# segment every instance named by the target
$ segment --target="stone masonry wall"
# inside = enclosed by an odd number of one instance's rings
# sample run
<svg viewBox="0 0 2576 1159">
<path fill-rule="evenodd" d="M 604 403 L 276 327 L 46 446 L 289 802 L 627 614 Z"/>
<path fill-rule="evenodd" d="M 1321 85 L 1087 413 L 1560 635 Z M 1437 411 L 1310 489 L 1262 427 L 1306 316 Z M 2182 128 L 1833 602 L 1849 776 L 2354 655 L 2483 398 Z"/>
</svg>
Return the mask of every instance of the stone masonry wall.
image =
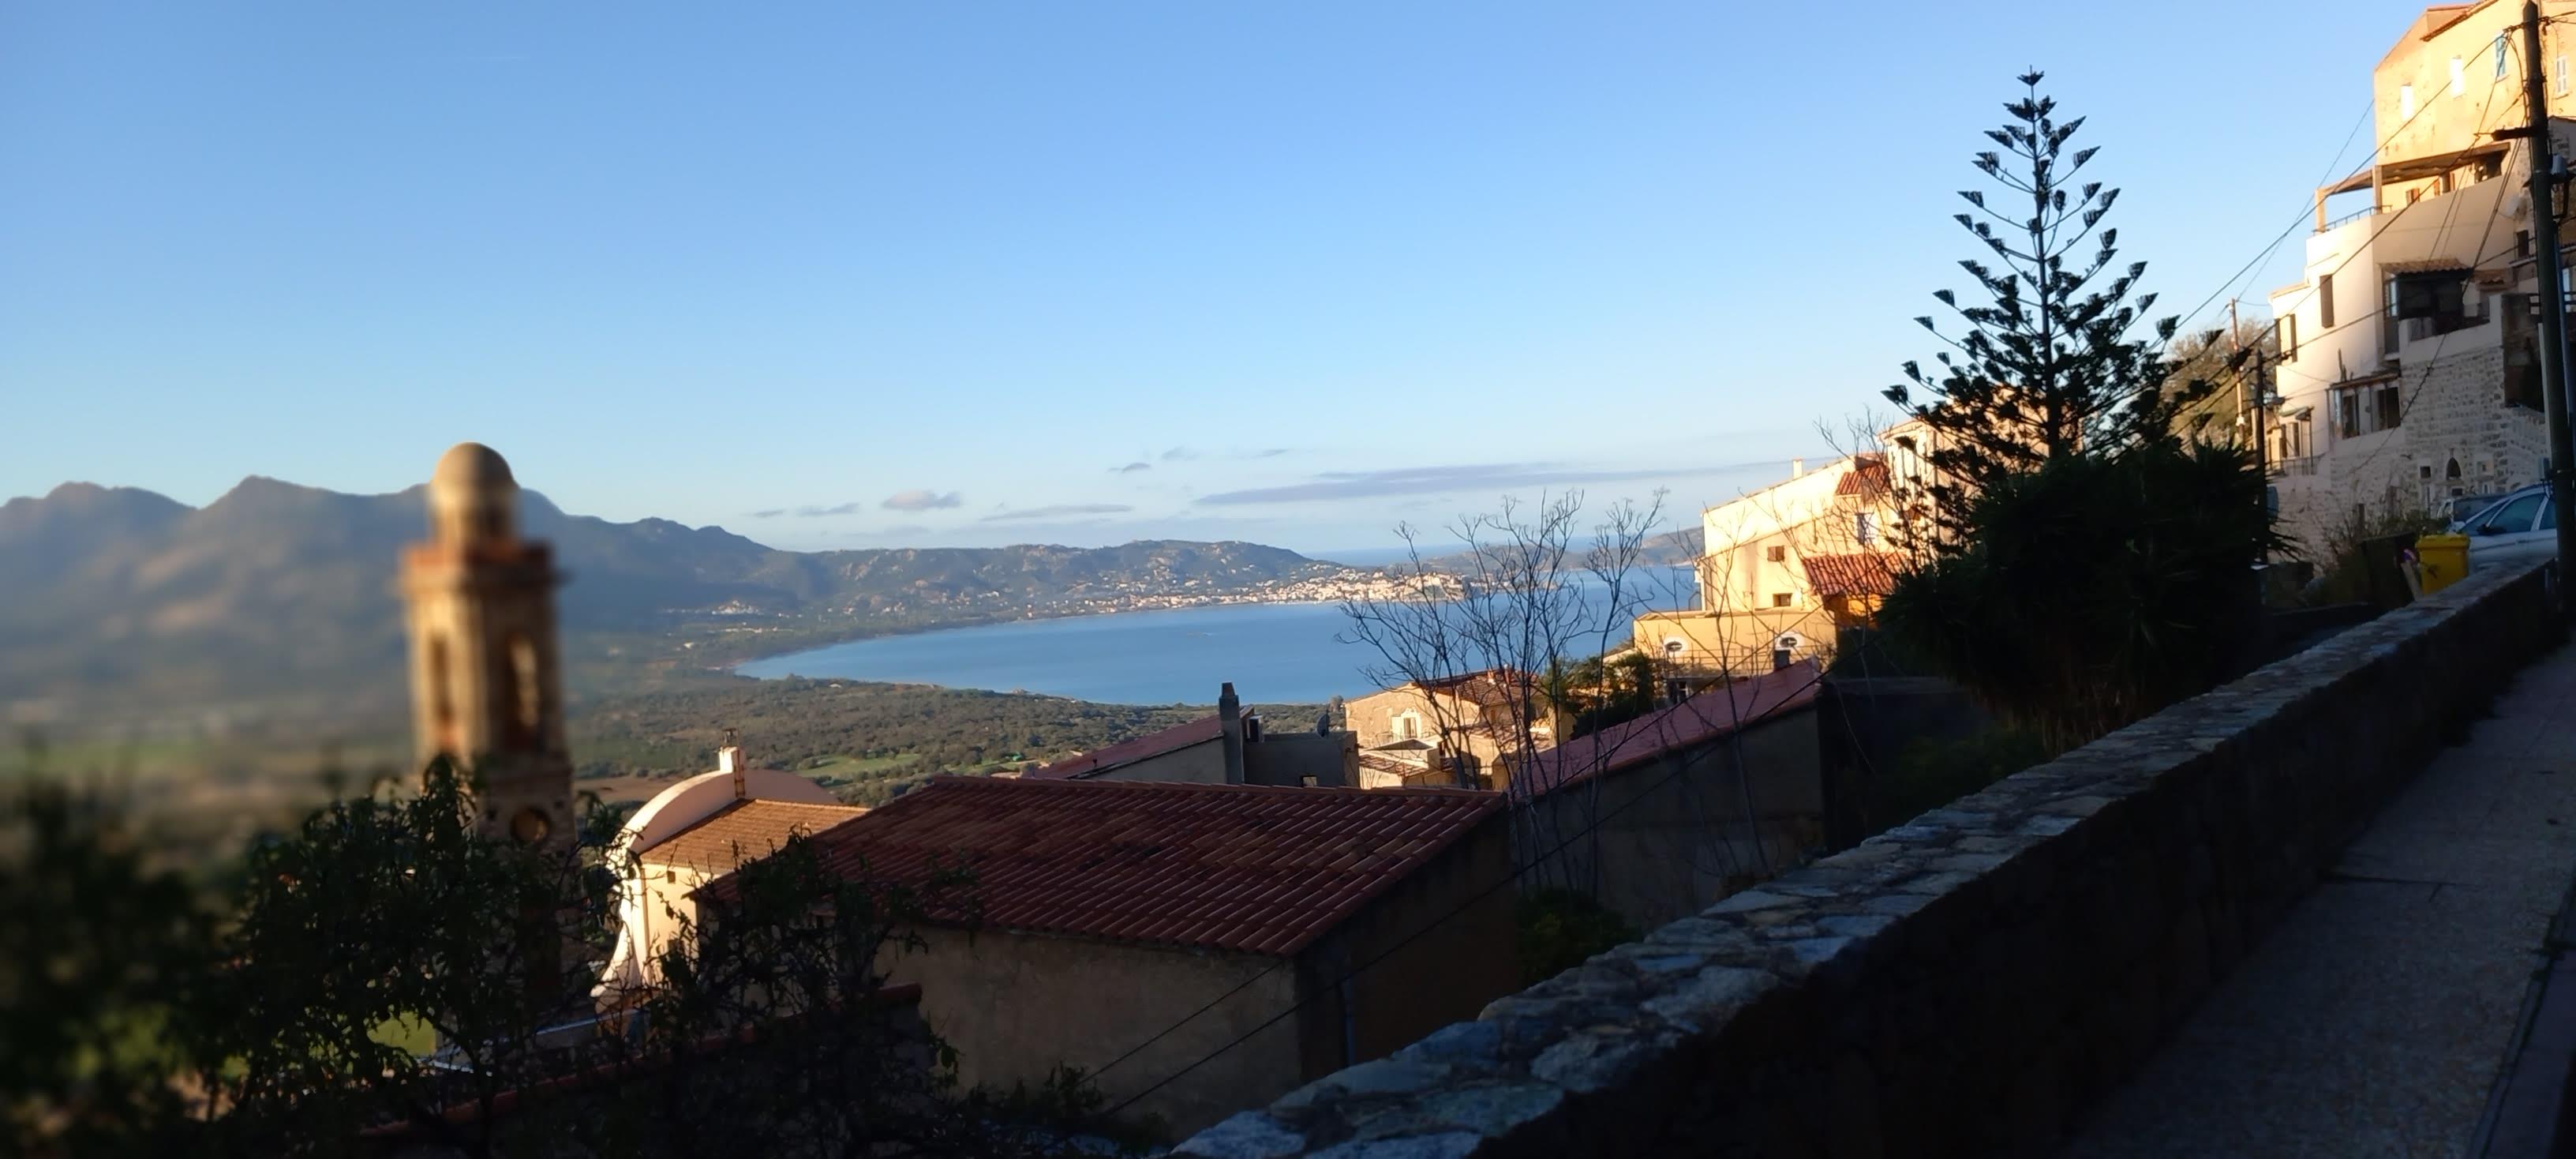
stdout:
<svg viewBox="0 0 2576 1159">
<path fill-rule="evenodd" d="M 2280 482 L 2282 528 L 2317 558 L 2353 520 L 2357 505 L 2373 519 L 2390 519 L 2448 501 L 2453 487 L 2469 494 L 2497 494 L 2539 481 L 2541 461 L 2546 457 L 2546 423 L 2540 412 L 2505 403 L 2505 352 L 2489 327 L 2461 331 L 2449 337 L 2476 340 L 2420 369 L 2409 367 L 2398 380 L 2405 403 L 2402 424 L 2382 440 L 2367 436 L 2347 448 L 2339 443 L 2317 458 L 2318 476 Z M 2313 419 L 2315 438 L 2326 441 L 2331 417 L 2321 410 Z M 2448 476 L 2454 460 L 2462 472 L 2456 481 Z"/>
<path fill-rule="evenodd" d="M 1338 1072 L 1189 1139 L 1177 1154 L 1232 1159 L 1692 1155 L 1787 1157 L 2046 1153 L 2084 1106 L 2122 1081 L 2298 897 L 2395 788 L 2526 661 L 2563 638 L 2539 574 L 2486 573 L 1762 886 L 1512 996 L 1389 1057 Z"/>
</svg>

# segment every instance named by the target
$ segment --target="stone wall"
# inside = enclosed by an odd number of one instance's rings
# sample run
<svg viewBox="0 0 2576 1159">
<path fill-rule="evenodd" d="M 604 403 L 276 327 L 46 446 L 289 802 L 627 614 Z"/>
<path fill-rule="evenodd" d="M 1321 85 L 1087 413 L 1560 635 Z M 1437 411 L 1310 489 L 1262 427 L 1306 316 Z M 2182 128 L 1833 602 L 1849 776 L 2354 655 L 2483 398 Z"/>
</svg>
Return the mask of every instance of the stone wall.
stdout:
<svg viewBox="0 0 2576 1159">
<path fill-rule="evenodd" d="M 1329 1076 L 1193 1137 L 1177 1153 L 1200 1156 L 1858 1156 L 2046 1153 L 2085 1105 L 2122 1081 L 2297 898 L 2400 783 L 2530 658 L 2563 637 L 2539 574 L 2487 573 L 1752 890 L 1492 1005 L 1386 1058 Z"/>
<path fill-rule="evenodd" d="M 2491 322 L 2443 336 L 2451 351 L 2423 365 L 2407 364 L 2398 381 L 2404 403 L 2403 423 L 2392 431 L 2343 440 L 2332 435 L 2330 408 L 2320 400 L 2313 415 L 2313 438 L 2326 451 L 2314 460 L 2315 475 L 2277 479 L 2282 530 L 2294 538 L 2308 558 L 2319 560 L 2360 512 L 2373 521 L 2401 518 L 2448 501 L 2454 488 L 2466 494 L 2499 494 L 2537 481 L 2546 451 L 2546 422 L 2539 412 L 2505 402 L 2506 348 L 2498 336 L 2508 328 Z M 2455 462 L 2461 474 L 2449 476 Z"/>
</svg>

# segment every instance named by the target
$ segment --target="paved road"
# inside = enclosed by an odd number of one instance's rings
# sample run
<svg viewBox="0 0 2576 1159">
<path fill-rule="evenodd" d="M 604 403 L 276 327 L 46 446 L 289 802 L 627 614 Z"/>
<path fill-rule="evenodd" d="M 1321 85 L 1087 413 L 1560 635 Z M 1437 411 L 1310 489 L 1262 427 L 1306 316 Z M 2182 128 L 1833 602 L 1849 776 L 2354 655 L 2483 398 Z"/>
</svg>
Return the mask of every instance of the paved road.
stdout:
<svg viewBox="0 0 2576 1159">
<path fill-rule="evenodd" d="M 2333 875 L 2291 911 L 2129 1086 L 2092 1114 L 2063 1154 L 2072 1157 L 2449 1157 L 2467 1153 L 2515 1033 L 2547 931 L 2576 877 L 2576 650 L 2561 648 L 2522 673 L 2462 744 L 2442 751 L 2345 852 Z"/>
</svg>

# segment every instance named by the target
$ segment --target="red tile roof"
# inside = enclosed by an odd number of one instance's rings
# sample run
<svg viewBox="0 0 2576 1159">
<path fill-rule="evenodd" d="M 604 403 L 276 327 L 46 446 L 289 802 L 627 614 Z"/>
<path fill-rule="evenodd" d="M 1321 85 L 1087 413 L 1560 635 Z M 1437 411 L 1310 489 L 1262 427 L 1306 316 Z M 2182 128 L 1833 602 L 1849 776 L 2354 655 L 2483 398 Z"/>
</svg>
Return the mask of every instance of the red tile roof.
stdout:
<svg viewBox="0 0 2576 1159">
<path fill-rule="evenodd" d="M 1518 705 L 1525 695 L 1535 695 L 1536 679 L 1529 674 L 1505 667 L 1496 667 L 1416 683 L 1424 690 L 1442 692 L 1486 707 L 1510 708 Z"/>
<path fill-rule="evenodd" d="M 1192 746 L 1221 739 L 1222 733 L 1221 718 L 1215 714 L 1204 718 L 1143 736 L 1136 737 L 1027 771 L 1023 775 L 1027 779 L 1062 780 L 1085 777 Z"/>
<path fill-rule="evenodd" d="M 1820 595 L 1865 595 L 1886 596 L 1894 587 L 1894 573 L 1891 554 L 1878 552 L 1808 555 L 1801 559 L 1810 588 Z"/>
<path fill-rule="evenodd" d="M 1890 487 L 1890 478 L 1887 464 L 1881 455 L 1867 453 L 1854 456 L 1854 465 L 1837 482 L 1836 493 L 1841 496 L 1862 495 L 1877 495 Z"/>
<path fill-rule="evenodd" d="M 973 867 L 972 895 L 986 927 L 1287 956 L 1334 927 L 1372 897 L 1432 859 L 1502 807 L 1500 794 L 1448 789 L 1369 790 L 1122 781 L 1038 781 L 942 776 L 814 840 L 826 866 L 836 873 L 897 882 L 924 881 L 933 865 Z M 705 888 L 720 900 L 732 882 L 726 877 Z"/>
<path fill-rule="evenodd" d="M 1542 794 L 1593 776 L 1639 766 L 1672 751 L 1703 744 L 1804 707 L 1813 701 L 1821 686 L 1821 668 L 1810 660 L 1762 676 L 1717 687 L 1665 709 L 1537 753 L 1511 786 L 1514 794 Z"/>
<path fill-rule="evenodd" d="M 686 866 L 712 872 L 727 872 L 748 860 L 768 855 L 799 833 L 810 836 L 869 812 L 866 807 L 753 799 L 736 801 L 638 852 L 643 861 Z"/>
</svg>

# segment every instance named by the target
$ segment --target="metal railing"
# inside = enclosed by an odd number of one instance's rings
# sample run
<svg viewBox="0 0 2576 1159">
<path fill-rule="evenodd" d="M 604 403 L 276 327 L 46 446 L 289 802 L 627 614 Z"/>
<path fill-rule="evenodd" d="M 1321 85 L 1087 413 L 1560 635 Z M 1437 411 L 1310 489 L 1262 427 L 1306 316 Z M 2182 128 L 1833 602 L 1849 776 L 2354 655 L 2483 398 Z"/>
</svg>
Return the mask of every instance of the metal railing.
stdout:
<svg viewBox="0 0 2576 1159">
<path fill-rule="evenodd" d="M 2377 211 L 2375 205 L 2351 212 L 2325 222 L 2316 232 L 2321 233 L 2329 232 L 2344 225 L 2373 216 Z"/>
<path fill-rule="evenodd" d="M 2312 455 L 2292 458 L 2274 460 L 2269 465 L 2272 474 L 2276 476 L 2311 476 L 2315 474 L 2316 466 L 2316 458 Z"/>
</svg>

